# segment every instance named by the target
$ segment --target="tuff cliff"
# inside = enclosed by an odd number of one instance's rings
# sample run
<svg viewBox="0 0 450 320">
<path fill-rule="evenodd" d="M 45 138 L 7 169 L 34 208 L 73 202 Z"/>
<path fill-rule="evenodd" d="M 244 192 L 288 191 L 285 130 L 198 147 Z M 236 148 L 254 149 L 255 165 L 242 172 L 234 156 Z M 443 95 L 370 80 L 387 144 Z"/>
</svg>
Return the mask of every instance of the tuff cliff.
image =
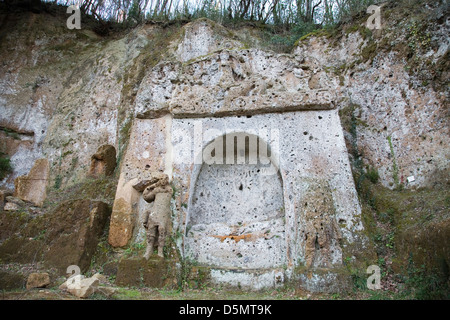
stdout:
<svg viewBox="0 0 450 320">
<path fill-rule="evenodd" d="M 88 28 L 79 30 L 67 30 L 64 15 L 38 14 L 28 12 L 2 15 L 1 122 L 4 152 L 10 157 L 14 172 L 1 182 L 11 189 L 15 177 L 28 173 L 35 159 L 46 156 L 51 166 L 51 181 L 60 180 L 63 186 L 79 182 L 84 176 L 91 156 L 101 144 L 113 145 L 120 155 L 126 141 L 130 119 L 147 117 L 151 114 L 170 112 L 179 117 L 206 114 L 237 114 L 242 110 L 271 111 L 273 105 L 277 110 L 295 110 L 300 103 L 314 109 L 331 102 L 340 110 L 348 141 L 352 141 L 350 124 L 351 112 L 356 114 L 357 143 L 365 165 L 377 167 L 382 185 L 406 184 L 408 175 L 416 178 L 410 186 L 423 187 L 439 183 L 448 169 L 446 112 L 447 94 L 448 28 L 445 7 L 422 4 L 414 7 L 416 14 L 410 19 L 403 8 L 390 4 L 383 7 L 383 29 L 372 32 L 365 27 L 366 15 L 336 30 L 316 32 L 300 39 L 291 54 L 280 54 L 250 48 L 259 44 L 257 37 L 251 38 L 247 29 L 228 30 L 213 22 L 201 21 L 183 27 L 151 25 L 142 25 L 124 34 L 107 37 L 101 37 Z M 220 75 L 223 79 L 219 84 L 212 75 L 224 60 L 230 60 L 230 75 Z M 211 97 L 204 93 L 213 85 L 217 96 Z M 247 68 L 256 72 L 256 78 L 246 78 Z M 283 98 L 271 93 L 282 90 Z M 392 169 L 395 160 L 397 169 Z"/>
<path fill-rule="evenodd" d="M 62 14 L 24 12 L 0 15 L 1 33 L 0 104 L 1 152 L 11 159 L 13 170 L 0 182 L 6 196 L 13 191 L 15 178 L 29 174 L 37 159 L 45 158 L 48 162 L 44 187 L 38 187 L 48 196 L 42 207 L 32 209 L 51 220 L 51 212 L 60 201 L 77 198 L 100 200 L 112 206 L 110 227 L 103 234 L 103 246 L 134 248 L 142 241 L 141 213 L 145 206 L 131 188 L 133 179 L 145 177 L 145 170 L 163 170 L 174 179 L 174 229 L 186 235 L 170 244 L 173 252 L 184 248 L 184 241 L 188 242 L 189 210 L 197 208 L 192 197 L 208 179 L 197 183 L 188 171 L 213 179 L 189 161 L 176 163 L 176 156 L 188 152 L 181 147 L 183 138 L 194 126 L 195 119 L 204 119 L 205 130 L 217 123 L 244 131 L 264 127 L 282 129 L 280 153 L 283 158 L 275 164 L 282 172 L 284 202 L 276 200 L 277 210 L 286 216 L 287 244 L 288 258 L 277 263 L 277 267 L 302 269 L 316 259 L 316 267 L 323 267 L 326 255 L 331 254 L 330 263 L 360 269 L 382 257 L 395 267 L 389 273 L 400 272 L 412 255 L 417 265 L 425 262 L 448 273 L 449 253 L 448 236 L 429 240 L 413 230 L 439 230 L 439 234 L 448 234 L 449 133 L 448 128 L 448 6 L 424 2 L 407 8 L 391 2 L 382 7 L 382 29 L 371 31 L 364 26 L 368 15 L 360 14 L 350 23 L 312 33 L 300 39 L 290 53 L 278 53 L 265 49 L 253 28 L 229 29 L 205 19 L 178 25 L 145 24 L 128 31 L 101 37 L 89 27 L 68 31 Z M 115 149 L 117 166 L 108 176 L 92 177 L 99 148 L 105 145 Z M 306 238 L 321 223 L 328 224 L 316 243 L 308 243 Z M 15 262 L 8 241 L 1 242 L 2 261 Z M 308 282 L 306 277 L 298 279 L 310 290 L 326 290 L 321 283 Z M 316 218 L 309 207 L 331 212 L 336 221 L 331 223 L 327 215 Z M 309 206 L 299 207 L 305 193 L 312 196 Z M 9 211 L 4 226 L 12 225 L 14 211 Z M 115 259 L 123 253 L 118 249 L 109 248 Z M 389 241 L 391 234 L 396 240 L 395 248 Z M 33 221 L 34 216 L 26 216 L 25 221 Z"/>
</svg>

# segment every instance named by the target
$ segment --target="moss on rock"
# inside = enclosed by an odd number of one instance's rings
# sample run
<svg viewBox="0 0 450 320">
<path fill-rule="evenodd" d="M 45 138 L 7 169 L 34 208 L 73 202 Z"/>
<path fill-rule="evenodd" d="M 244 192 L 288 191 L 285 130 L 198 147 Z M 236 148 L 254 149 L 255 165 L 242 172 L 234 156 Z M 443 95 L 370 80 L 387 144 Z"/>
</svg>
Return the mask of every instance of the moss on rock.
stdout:
<svg viewBox="0 0 450 320">
<path fill-rule="evenodd" d="M 90 266 L 92 257 L 95 253 L 99 239 L 107 222 L 111 211 L 108 205 L 100 201 L 80 200 L 72 200 L 61 204 L 54 211 L 32 219 L 20 229 L 17 235 L 13 235 L 0 244 L 0 254 L 3 263 L 15 262 L 20 263 L 33 263 L 43 261 L 46 266 L 56 268 L 60 274 L 65 274 L 68 265 L 78 265 L 84 273 Z"/>
<path fill-rule="evenodd" d="M 155 288 L 175 288 L 177 285 L 177 271 L 175 261 L 163 259 L 158 257 L 152 257 L 148 260 L 141 257 L 135 257 L 131 258 L 122 258 L 119 263 L 116 280 L 116 285 L 131 287 L 143 287 L 143 286 Z"/>
</svg>

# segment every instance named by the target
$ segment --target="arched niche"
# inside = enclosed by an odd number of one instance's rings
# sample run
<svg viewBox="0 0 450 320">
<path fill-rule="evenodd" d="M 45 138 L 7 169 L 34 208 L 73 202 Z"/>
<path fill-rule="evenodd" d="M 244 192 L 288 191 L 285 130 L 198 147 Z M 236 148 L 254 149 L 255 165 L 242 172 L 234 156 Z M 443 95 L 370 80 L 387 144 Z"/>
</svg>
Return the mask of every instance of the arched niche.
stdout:
<svg viewBox="0 0 450 320">
<path fill-rule="evenodd" d="M 242 132 L 236 132 L 216 138 L 203 149 L 201 162 L 197 159 L 192 179 L 191 190 L 186 223 L 184 250 L 186 257 L 202 265 L 227 269 L 262 269 L 279 267 L 286 264 L 285 216 L 282 180 L 278 169 L 277 152 L 271 149 L 264 140 L 255 135 Z"/>
</svg>

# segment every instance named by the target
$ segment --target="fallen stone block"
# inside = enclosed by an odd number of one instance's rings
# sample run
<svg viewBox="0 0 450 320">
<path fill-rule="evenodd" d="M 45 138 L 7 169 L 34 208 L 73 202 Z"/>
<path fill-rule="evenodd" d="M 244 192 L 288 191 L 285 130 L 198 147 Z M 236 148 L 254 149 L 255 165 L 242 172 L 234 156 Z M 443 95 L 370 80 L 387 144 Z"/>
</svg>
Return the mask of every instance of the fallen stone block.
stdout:
<svg viewBox="0 0 450 320">
<path fill-rule="evenodd" d="M 15 204 L 17 203 L 7 202 L 4 206 L 4 211 L 16 211 L 20 209 L 19 205 Z"/>
<path fill-rule="evenodd" d="M 85 278 L 81 275 L 77 275 L 72 277 L 71 277 L 64 283 L 59 287 L 61 290 L 65 290 L 77 297 L 82 298 L 86 298 L 93 294 L 96 291 L 99 281 L 98 279 L 93 277 L 89 278 Z"/>
<path fill-rule="evenodd" d="M 24 206 L 27 204 L 24 201 L 16 197 L 10 196 L 8 196 L 5 198 L 7 202 L 13 203 L 18 205 L 19 206 Z"/>
<path fill-rule="evenodd" d="M 110 297 L 118 292 L 118 288 L 106 286 L 99 286 L 96 292 L 98 292 L 106 296 L 106 297 Z"/>
<path fill-rule="evenodd" d="M 69 286 L 72 287 L 76 286 L 77 284 L 81 283 L 81 280 L 85 279 L 85 276 L 81 275 L 77 274 L 79 275 L 72 276 L 58 287 L 61 290 L 68 290 Z"/>
<path fill-rule="evenodd" d="M 79 274 L 71 277 L 58 287 L 60 288 L 58 289 L 67 291 L 73 295 L 82 298 L 87 298 L 91 295 L 95 293 L 99 293 L 109 297 L 116 293 L 117 293 L 118 289 L 113 287 L 107 286 L 101 286 L 98 284 L 103 283 L 103 284 L 107 283 L 105 276 L 98 273 L 88 278 L 84 276 Z"/>
<path fill-rule="evenodd" d="M 111 211 L 108 205 L 104 202 L 87 200 L 74 200 L 65 202 L 58 206 L 52 214 L 52 225 L 47 228 L 46 235 L 47 239 L 51 239 L 51 243 L 46 251 L 44 252 L 43 259 L 45 265 L 50 268 L 56 268 L 61 275 L 65 274 L 66 270 L 69 265 L 76 265 L 80 267 L 81 273 L 86 272 L 91 264 L 91 260 L 95 253 L 100 238 L 103 232 L 106 223 Z"/>
<path fill-rule="evenodd" d="M 31 273 L 28 277 L 26 285 L 27 290 L 34 288 L 43 288 L 49 285 L 50 283 L 50 277 L 48 273 Z"/>
<path fill-rule="evenodd" d="M 27 175 L 16 178 L 14 182 L 15 188 L 14 196 L 23 200 L 28 201 L 38 206 L 42 206 L 45 199 L 47 195 L 46 190 L 48 184 L 49 172 L 49 163 L 47 159 L 39 159 L 35 161 L 34 165 L 30 171 Z"/>
<path fill-rule="evenodd" d="M 106 277 L 104 275 L 97 273 L 93 275 L 92 278 L 96 279 L 100 282 L 99 283 L 103 284 L 107 283 Z"/>
</svg>

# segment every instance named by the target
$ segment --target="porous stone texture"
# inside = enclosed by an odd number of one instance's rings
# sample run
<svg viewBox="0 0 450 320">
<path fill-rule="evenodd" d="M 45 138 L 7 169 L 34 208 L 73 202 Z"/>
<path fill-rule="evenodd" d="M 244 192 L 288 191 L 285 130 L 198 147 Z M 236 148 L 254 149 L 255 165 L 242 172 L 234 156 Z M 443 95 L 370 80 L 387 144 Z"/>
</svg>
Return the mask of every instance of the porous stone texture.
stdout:
<svg viewBox="0 0 450 320">
<path fill-rule="evenodd" d="M 305 258 L 307 267 L 329 267 L 334 264 L 340 264 L 342 261 L 342 251 L 339 242 L 342 238 L 340 228 L 336 219 L 331 190 L 325 181 L 319 182 L 313 181 L 308 183 L 308 188 L 304 193 L 303 199 L 304 199 L 303 207 L 300 208 L 301 212 L 300 217 L 304 218 L 299 221 L 300 232 L 304 236 Z"/>
<path fill-rule="evenodd" d="M 243 164 L 226 165 L 227 152 L 223 154 L 224 158 L 220 163 L 203 164 L 194 187 L 190 208 L 189 220 L 186 225 L 185 255 L 201 263 L 212 266 L 227 268 L 259 268 L 278 267 L 286 264 L 286 254 L 283 193 L 281 177 L 277 172 L 267 174 L 268 169 L 274 165 L 266 155 L 258 156 L 257 147 L 264 149 L 262 141 L 253 136 L 252 143 L 259 143 L 251 148 L 244 145 L 236 150 L 237 155 L 242 155 Z M 234 146 L 234 135 L 229 135 L 225 143 L 221 137 L 205 147 L 205 155 L 209 155 L 207 151 L 213 150 L 217 153 L 231 140 Z M 245 134 L 240 134 L 236 137 L 245 142 Z M 231 153 L 235 153 L 233 145 Z M 250 161 L 250 156 L 255 161 Z M 260 259 L 255 257 L 265 257 Z"/>
<path fill-rule="evenodd" d="M 130 140 L 120 171 L 120 175 L 113 206 L 108 240 L 111 245 L 115 247 L 121 247 L 127 245 L 133 234 L 139 234 L 141 240 L 145 239 L 145 231 L 143 225 L 145 218 L 145 213 L 152 207 L 142 198 L 141 194 L 132 186 L 139 182 L 150 178 L 150 172 L 163 171 L 165 167 L 166 143 L 166 130 L 171 126 L 167 126 L 167 116 L 153 121 L 143 121 L 136 119 L 133 123 L 130 135 Z"/>
<path fill-rule="evenodd" d="M 166 174 L 159 172 L 153 172 L 147 186 L 143 192 L 142 196 L 145 201 L 149 203 L 153 203 L 152 209 L 144 213 L 145 217 L 143 225 L 147 230 L 147 245 L 146 252 L 144 256 L 147 260 L 153 253 L 155 243 L 157 247 L 158 256 L 164 257 L 163 251 L 165 245 L 166 239 L 171 232 L 171 211 L 170 204 L 173 191 L 172 187 L 169 186 L 169 179 Z"/>
<path fill-rule="evenodd" d="M 172 203 L 172 222 L 174 230 L 183 235 L 176 243 L 183 257 L 210 268 L 211 282 L 236 284 L 234 270 L 239 270 L 240 282 L 255 287 L 269 287 L 285 281 L 285 273 L 278 270 L 287 267 L 286 278 L 292 278 L 294 268 L 305 264 L 314 268 L 321 266 L 332 268 L 341 266 L 343 252 L 351 247 L 365 248 L 367 242 L 359 216 L 361 212 L 352 179 L 344 137 L 336 107 L 336 98 L 325 75 L 303 65 L 306 58 L 300 55 L 284 55 L 239 47 L 221 48 L 216 45 L 215 36 L 211 36 L 208 41 L 202 41 L 201 47 L 192 47 L 183 40 L 172 45 L 178 50 L 168 54 L 171 58 L 156 65 L 143 78 L 136 95 L 133 123 L 129 142 L 124 159 L 110 227 L 110 245 L 124 246 L 134 242 L 142 242 L 144 231 L 141 225 L 146 207 L 131 187 L 151 171 L 164 171 L 171 178 L 175 191 Z M 236 162 L 216 162 L 227 144 L 215 141 L 226 136 L 229 142 L 248 139 L 249 146 L 236 148 Z M 194 30 L 212 28 L 206 20 L 184 27 L 184 38 L 208 37 L 208 32 L 196 35 Z M 270 152 L 253 163 L 238 162 L 240 156 L 252 157 L 261 150 L 261 146 L 269 147 Z M 310 200 L 312 210 L 304 210 L 304 204 Z M 314 209 L 324 208 L 324 212 L 313 214 Z M 259 148 L 254 146 L 254 141 L 264 142 Z M 320 204 L 322 192 L 326 203 Z M 262 285 L 255 285 L 255 278 Z"/>
<path fill-rule="evenodd" d="M 208 55 L 210 52 L 224 49 L 228 49 L 241 46 L 243 44 L 235 39 L 230 39 L 233 35 L 230 31 L 218 24 L 206 19 L 200 19 L 195 23 L 186 25 L 184 28 L 184 32 L 183 37 L 179 43 L 175 45 L 175 54 L 178 60 L 184 62 L 204 56 Z"/>
<path fill-rule="evenodd" d="M 235 271 L 250 285 L 258 278 L 267 286 L 274 286 L 281 266 L 285 279 L 298 280 L 311 290 L 324 290 L 345 257 L 353 260 L 365 253 L 367 242 L 361 222 L 361 211 L 353 183 L 346 146 L 368 166 L 377 168 L 382 186 L 395 188 L 395 175 L 401 184 L 409 176 L 415 176 L 415 182 L 402 184 L 407 188 L 428 187 L 448 182 L 449 139 L 447 110 L 448 90 L 424 85 L 417 75 L 407 72 L 407 55 L 401 52 L 401 42 L 408 47 L 407 25 L 392 26 L 389 19 L 382 30 L 368 37 L 364 27 L 340 30 L 338 38 L 321 36 L 324 32 L 305 37 L 290 54 L 280 54 L 246 46 L 235 33 L 203 18 L 188 24 L 166 39 L 160 40 L 164 30 L 154 25 L 142 25 L 124 35 L 103 39 L 88 29 L 68 31 L 64 22 L 46 14 L 22 13 L 4 20 L 4 27 L 13 30 L 3 36 L 0 55 L 5 58 L 0 74 L 0 126 L 12 134 L 0 132 L 15 171 L 0 183 L 11 189 L 14 179 L 27 174 L 35 160 L 45 157 L 49 162 L 50 184 L 62 188 L 77 183 L 89 173 L 92 156 L 101 145 L 113 145 L 120 160 L 120 174 L 109 231 L 109 244 L 119 248 L 145 240 L 144 217 L 152 205 L 145 202 L 133 185 L 148 178 L 151 171 L 163 171 L 168 175 L 174 188 L 171 207 L 174 241 L 182 256 L 200 260 L 212 281 L 234 283 Z M 256 175 L 262 164 L 212 164 L 208 160 L 218 158 L 220 148 L 213 148 L 212 140 L 232 133 L 262 138 L 273 151 L 268 171 L 275 169 L 274 179 Z M 0 245 L 1 258 L 29 260 L 44 253 L 44 238 L 30 229 L 31 239 L 15 235 Z M 430 38 L 439 45 L 430 47 L 421 57 L 440 68 L 447 63 L 449 40 L 446 19 L 433 19 Z M 58 236 L 50 232 L 51 238 L 65 250 L 80 240 L 57 227 Z M 57 216 L 77 228 L 79 213 L 70 209 L 70 214 Z M 269 243 L 278 248 L 267 257 L 252 257 L 252 248 L 263 254 L 268 253 Z M 217 201 L 199 198 L 202 193 L 218 194 Z M 256 222 L 250 222 L 252 204 L 258 211 Z M 64 259 L 65 266 L 80 262 L 79 258 Z M 307 265 L 314 269 L 311 275 L 297 268 Z M 234 211 L 224 211 L 223 204 L 228 201 Z M 246 197 L 242 195 L 250 184 L 253 192 Z M 161 48 L 164 54 L 155 55 L 154 47 Z M 226 182 L 223 188 L 212 182 Z M 224 179 L 229 172 L 232 180 Z"/>
<path fill-rule="evenodd" d="M 442 107 L 448 103 L 448 91 L 440 91 L 417 79 L 416 75 L 407 72 L 411 66 L 406 66 L 404 53 L 397 51 L 412 41 L 408 36 L 407 25 L 387 25 L 371 37 L 364 37 L 360 31 L 346 32 L 337 43 L 323 37 L 311 37 L 301 42 L 292 54 L 304 58 L 304 62 L 316 76 L 319 82 L 330 86 L 337 97 L 337 105 L 344 115 L 350 106 L 354 108 L 355 123 L 357 136 L 356 144 L 364 164 L 376 168 L 379 173 L 381 183 L 386 187 L 396 188 L 395 177 L 394 160 L 398 169 L 398 181 L 406 188 L 432 187 L 438 184 L 448 185 L 450 152 L 448 146 L 450 142 L 447 108 Z M 450 45 L 449 24 L 432 22 L 429 30 L 431 39 L 438 41 L 438 47 L 429 49 L 422 55 L 416 52 L 415 61 L 429 61 L 429 65 L 439 66 L 440 61 L 445 60 Z M 346 130 L 347 141 L 352 141 L 349 126 Z M 415 182 L 407 183 L 408 176 L 415 176 Z M 396 50 L 385 51 L 386 43 Z M 372 52 L 372 59 L 365 56 L 363 52 Z M 392 149 L 387 138 L 391 139 Z"/>
<path fill-rule="evenodd" d="M 275 288 L 283 286 L 285 282 L 285 271 L 282 269 L 273 269 L 269 270 L 259 269 L 248 270 L 232 269 L 211 269 L 210 273 L 211 281 L 214 285 L 233 287 L 239 287 L 245 290 L 259 290 L 269 288 Z"/>
<path fill-rule="evenodd" d="M 170 168 L 172 183 L 176 191 L 172 204 L 174 233 L 177 229 L 184 236 L 177 244 L 185 257 L 211 268 L 211 281 L 235 283 L 230 270 L 240 270 L 245 273 L 239 275 L 251 284 L 253 279 L 272 279 L 261 281 L 269 287 L 276 283 L 274 275 L 280 267 L 289 268 L 285 278 L 291 277 L 293 269 L 310 261 L 313 267 L 326 266 L 330 268 L 339 267 L 342 263 L 342 252 L 356 245 L 364 248 L 367 242 L 360 219 L 360 208 L 354 185 L 342 130 L 337 110 L 312 111 L 258 114 L 249 116 L 240 116 L 192 118 L 175 118 L 148 143 L 154 147 L 151 151 L 160 156 L 147 164 L 150 170 L 156 168 L 151 164 L 158 163 L 163 168 Z M 122 174 L 130 179 L 140 168 L 145 171 L 146 163 L 140 160 L 146 149 L 132 140 L 127 151 L 127 161 L 122 166 Z M 139 134 L 146 138 L 149 128 L 156 128 L 164 120 L 158 119 L 138 119 L 133 123 L 132 138 L 141 140 Z M 137 204 L 129 217 L 138 217 L 143 214 Z M 226 164 L 228 154 L 226 141 L 232 142 L 230 163 Z M 312 243 L 305 240 L 305 233 L 318 240 Z M 254 148 L 253 141 L 262 141 L 261 148 Z M 137 241 L 140 233 L 136 231 L 130 241 Z M 245 143 L 234 146 L 235 139 Z M 250 158 L 259 160 L 253 164 L 249 163 Z M 242 155 L 247 163 L 238 162 Z M 316 217 L 313 211 L 323 209 Z M 258 150 L 260 157 L 251 157 Z M 137 183 L 138 179 L 131 179 L 130 184 Z M 309 200 L 311 204 L 305 210 L 305 204 Z M 265 155 L 265 145 L 270 151 Z M 212 270 L 223 270 L 219 274 Z M 134 228 L 139 229 L 139 225 L 135 223 Z"/>
<path fill-rule="evenodd" d="M 118 150 L 119 144 L 119 133 L 126 115 L 119 116 L 121 105 L 125 106 L 123 90 L 130 78 L 127 74 L 149 41 L 148 36 L 155 32 L 151 26 L 137 29 L 127 36 L 113 40 L 101 37 L 87 27 L 68 32 L 66 20 L 47 13 L 35 14 L 28 12 L 20 12 L 12 16 L 5 13 L 0 13 L 5 28 L 10 30 L 2 40 L 1 56 L 5 62 L 0 71 L 0 126 L 16 134 L 5 139 L 7 143 L 6 151 L 11 160 L 14 172 L 0 184 L 12 188 L 14 179 L 27 173 L 37 159 L 45 157 L 49 160 L 51 170 L 50 179 L 52 184 L 58 176 L 61 182 L 61 186 L 72 185 L 85 177 L 89 170 L 91 157 L 101 145 L 110 144 Z"/>
<path fill-rule="evenodd" d="M 286 111 L 331 109 L 335 107 L 336 96 L 325 87 L 315 86 L 311 88 L 309 81 L 312 73 L 302 68 L 300 62 L 293 55 L 271 53 L 256 49 L 245 49 L 240 41 L 232 40 L 233 47 L 215 45 L 216 38 L 210 22 L 202 20 L 184 27 L 185 36 L 179 44 L 176 52 L 172 53 L 176 61 L 164 61 L 155 66 L 143 79 L 136 96 L 135 115 L 140 118 L 158 117 L 168 112 L 177 117 L 190 117 L 219 116 Z M 186 40 L 192 38 L 196 39 L 197 47 Z M 201 29 L 202 33 L 198 34 L 197 28 Z"/>
<path fill-rule="evenodd" d="M 47 195 L 47 188 L 49 176 L 49 163 L 47 159 L 39 159 L 35 161 L 35 162 L 28 175 L 16 178 L 14 182 L 15 186 L 14 196 L 26 201 L 28 201 L 38 206 L 42 206 L 45 199 Z"/>
<path fill-rule="evenodd" d="M 343 110 L 350 104 L 357 105 L 358 148 L 362 151 L 365 164 L 377 167 L 383 185 L 392 186 L 394 157 L 399 170 L 399 179 L 415 176 L 416 180 L 405 187 L 431 186 L 448 173 L 448 131 L 444 107 L 449 93 L 422 86 L 417 77 L 407 72 L 403 52 L 396 52 L 396 44 L 408 43 L 408 32 L 397 32 L 398 28 L 407 31 L 407 25 L 394 25 L 387 19 L 381 31 L 368 38 L 358 30 L 365 27 L 342 31 L 338 39 L 316 35 L 308 36 L 291 54 L 279 54 L 246 46 L 238 34 L 205 19 L 195 21 L 182 27 L 178 35 L 170 39 L 163 58 L 146 67 L 135 65 L 149 52 L 147 45 L 161 34 L 161 29 L 152 25 L 143 25 L 118 38 L 104 39 L 87 29 L 68 32 L 65 24 L 51 15 L 21 13 L 5 21 L 12 31 L 5 36 L 1 52 L 6 61 L 0 72 L 0 125 L 14 134 L 1 133 L 14 169 L 13 173 L 0 184 L 11 188 L 16 177 L 26 174 L 36 160 L 44 156 L 49 160 L 51 184 L 57 177 L 63 186 L 76 183 L 89 172 L 90 158 L 102 144 L 111 144 L 119 153 L 124 144 L 121 135 L 134 114 L 142 118 L 159 117 L 161 113 L 171 113 L 176 117 L 190 117 L 302 110 L 336 108 Z M 431 15 L 430 39 L 439 41 L 439 46 L 430 48 L 420 56 L 440 68 L 449 48 L 448 25 Z M 388 136 L 392 138 L 393 156 L 387 140 Z M 136 74 L 140 74 L 135 83 L 130 81 Z M 387 41 L 393 45 L 385 50 Z"/>
<path fill-rule="evenodd" d="M 27 289 L 38 288 L 42 288 L 48 286 L 50 283 L 50 277 L 48 273 L 31 273 L 28 277 L 27 281 L 26 286 Z"/>
</svg>

